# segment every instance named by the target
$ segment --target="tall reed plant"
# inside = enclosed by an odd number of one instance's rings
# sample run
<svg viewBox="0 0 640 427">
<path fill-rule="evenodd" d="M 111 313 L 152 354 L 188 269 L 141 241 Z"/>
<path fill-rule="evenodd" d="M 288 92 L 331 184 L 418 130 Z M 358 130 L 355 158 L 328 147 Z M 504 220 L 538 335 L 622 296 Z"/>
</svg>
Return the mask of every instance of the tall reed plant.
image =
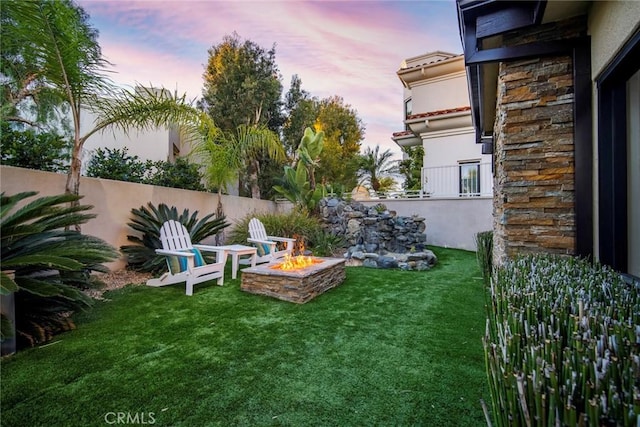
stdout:
<svg viewBox="0 0 640 427">
<path fill-rule="evenodd" d="M 493 231 L 478 232 L 475 237 L 476 245 L 476 256 L 485 284 L 488 284 L 492 274 L 493 268 L 493 259 L 492 255 L 493 251 Z"/>
<path fill-rule="evenodd" d="M 499 426 L 640 426 L 640 290 L 637 283 L 628 283 L 618 274 L 610 269 L 577 258 L 538 255 L 522 257 L 508 262 L 495 272 L 491 285 L 487 287 L 489 304 L 486 333 L 484 344 L 494 423 Z"/>
</svg>

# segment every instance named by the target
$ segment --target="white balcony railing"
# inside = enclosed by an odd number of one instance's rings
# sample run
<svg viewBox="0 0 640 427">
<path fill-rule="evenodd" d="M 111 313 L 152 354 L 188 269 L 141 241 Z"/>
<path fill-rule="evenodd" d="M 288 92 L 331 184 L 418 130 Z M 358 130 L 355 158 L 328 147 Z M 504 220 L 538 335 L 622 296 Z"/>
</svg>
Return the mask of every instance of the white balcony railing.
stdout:
<svg viewBox="0 0 640 427">
<path fill-rule="evenodd" d="M 461 163 L 454 165 L 422 168 L 422 180 L 423 186 L 421 190 L 399 190 L 380 192 L 369 190 L 369 194 L 364 196 L 370 200 L 383 199 L 406 199 L 439 198 L 480 197 L 491 197 L 493 193 L 493 177 L 490 163 Z"/>
<path fill-rule="evenodd" d="M 422 169 L 423 191 L 431 197 L 458 197 L 491 196 L 493 193 L 493 179 L 491 167 L 491 163 L 461 163 L 457 165 L 430 167 L 426 167 Z"/>
</svg>

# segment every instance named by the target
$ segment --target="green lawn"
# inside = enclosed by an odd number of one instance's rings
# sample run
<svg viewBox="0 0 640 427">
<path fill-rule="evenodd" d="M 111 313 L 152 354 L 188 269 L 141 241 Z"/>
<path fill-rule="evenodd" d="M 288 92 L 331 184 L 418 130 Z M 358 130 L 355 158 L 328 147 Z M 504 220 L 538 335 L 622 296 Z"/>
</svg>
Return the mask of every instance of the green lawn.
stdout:
<svg viewBox="0 0 640 427">
<path fill-rule="evenodd" d="M 488 400 L 481 340 L 485 326 L 483 288 L 474 253 L 434 247 L 440 263 L 428 273 L 348 268 L 345 283 L 302 306 L 239 291 L 240 280 L 226 280 L 224 288 L 209 284 L 196 285 L 193 297 L 184 296 L 184 285 L 155 288 L 133 285 L 106 295 L 110 301 L 98 303 L 92 311 L 78 318 L 78 329 L 57 337 L 47 346 L 28 350 L 2 361 L 1 382 L 1 421 L 3 426 L 102 426 L 116 423 L 118 413 L 132 421 L 163 426 L 271 426 L 355 426 L 374 425 L 477 426 L 485 423 L 479 399 Z"/>
</svg>

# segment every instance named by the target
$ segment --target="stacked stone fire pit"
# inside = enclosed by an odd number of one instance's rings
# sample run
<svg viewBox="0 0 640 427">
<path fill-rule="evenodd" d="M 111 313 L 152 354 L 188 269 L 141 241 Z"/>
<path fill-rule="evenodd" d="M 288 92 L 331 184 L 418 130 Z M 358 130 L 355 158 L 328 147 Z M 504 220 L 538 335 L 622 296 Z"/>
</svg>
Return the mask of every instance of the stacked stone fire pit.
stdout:
<svg viewBox="0 0 640 427">
<path fill-rule="evenodd" d="M 345 259 L 333 258 L 323 258 L 313 257 L 317 262 L 302 269 L 290 270 L 281 270 L 276 268 L 278 263 L 264 264 L 242 270 L 241 290 L 251 293 L 269 296 L 286 301 L 302 304 L 331 289 L 342 284 L 346 276 L 345 271 Z"/>
</svg>

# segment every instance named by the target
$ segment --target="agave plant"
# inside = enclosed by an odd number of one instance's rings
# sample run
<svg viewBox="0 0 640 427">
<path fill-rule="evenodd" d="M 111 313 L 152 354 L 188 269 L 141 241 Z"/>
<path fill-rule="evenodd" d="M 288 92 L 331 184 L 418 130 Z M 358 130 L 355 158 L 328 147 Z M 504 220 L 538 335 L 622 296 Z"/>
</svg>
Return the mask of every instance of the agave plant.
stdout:
<svg viewBox="0 0 640 427">
<path fill-rule="evenodd" d="M 147 207 L 142 206 L 138 209 L 132 209 L 133 219 L 128 225 L 134 230 L 140 233 L 139 235 L 128 235 L 127 239 L 135 244 L 122 246 L 121 251 L 126 255 L 129 268 L 136 271 L 150 272 L 156 274 L 166 271 L 165 257 L 156 255 L 155 250 L 163 247 L 160 240 L 160 229 L 163 223 L 171 219 L 178 221 L 186 227 L 193 243 L 200 243 L 206 238 L 217 234 L 229 225 L 225 216 L 218 216 L 214 213 L 207 215 L 201 219 L 197 220 L 198 210 L 190 215 L 189 210 L 185 208 L 179 215 L 177 207 L 169 207 L 165 204 L 159 204 L 156 208 L 152 203 L 148 203 Z"/>
<path fill-rule="evenodd" d="M 81 205 L 71 206 L 70 202 L 78 202 L 81 196 L 66 194 L 38 198 L 20 207 L 16 205 L 30 197 L 35 196 L 38 192 L 25 192 L 10 196 L 0 195 L 0 216 L 1 272 L 0 293 L 5 297 L 13 292 L 15 297 L 15 327 L 19 346 L 33 345 L 49 340 L 55 333 L 74 327 L 68 312 L 89 308 L 93 300 L 81 290 L 98 287 L 102 283 L 91 275 L 91 271 L 108 272 L 103 263 L 115 260 L 118 255 L 117 250 L 101 239 L 68 230 L 72 226 L 86 222 L 96 215 L 85 213 L 93 206 Z M 3 314 L 2 340 L 8 338 L 10 333 L 7 328 L 11 324 Z"/>
</svg>

